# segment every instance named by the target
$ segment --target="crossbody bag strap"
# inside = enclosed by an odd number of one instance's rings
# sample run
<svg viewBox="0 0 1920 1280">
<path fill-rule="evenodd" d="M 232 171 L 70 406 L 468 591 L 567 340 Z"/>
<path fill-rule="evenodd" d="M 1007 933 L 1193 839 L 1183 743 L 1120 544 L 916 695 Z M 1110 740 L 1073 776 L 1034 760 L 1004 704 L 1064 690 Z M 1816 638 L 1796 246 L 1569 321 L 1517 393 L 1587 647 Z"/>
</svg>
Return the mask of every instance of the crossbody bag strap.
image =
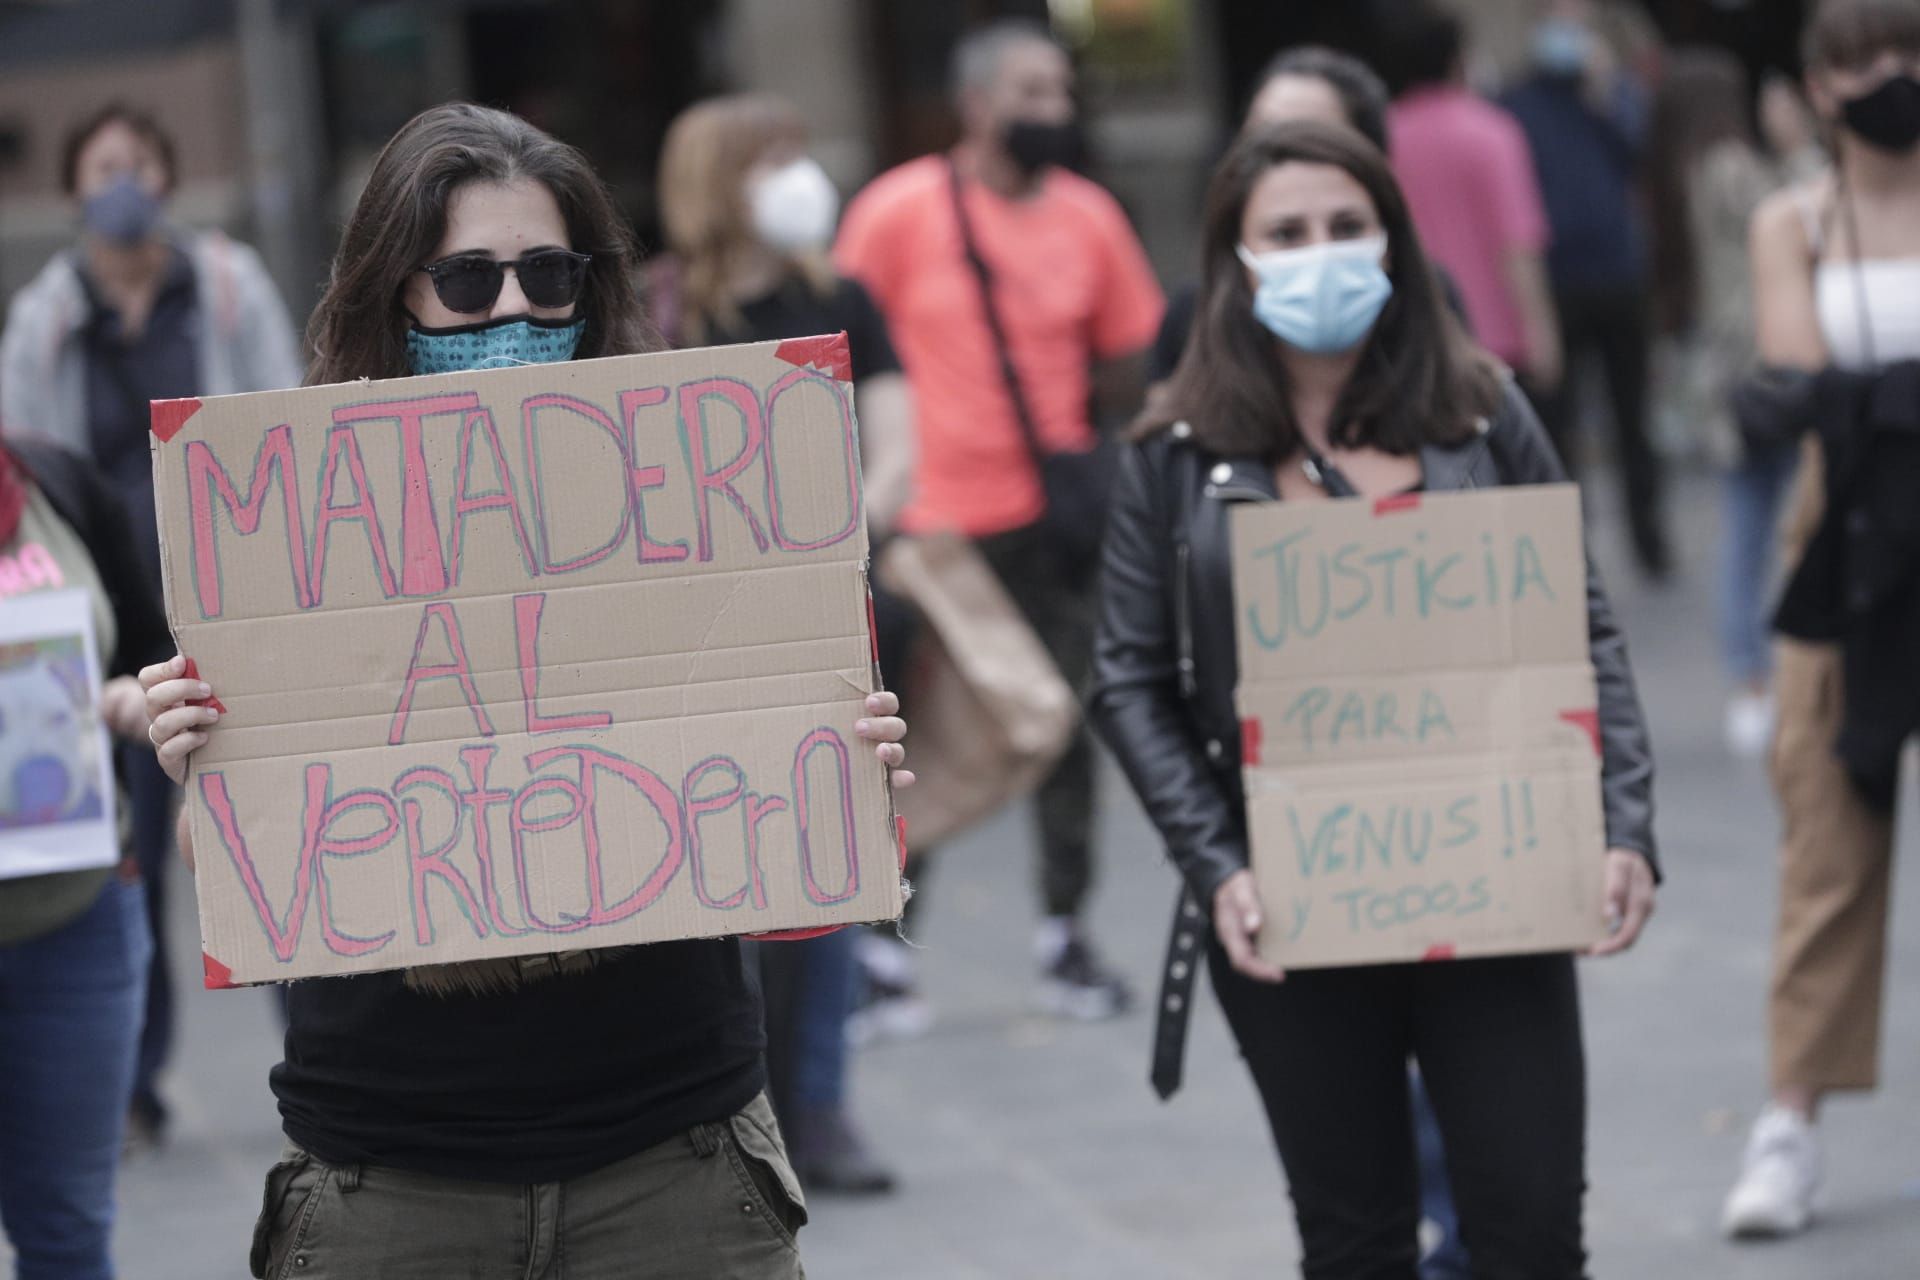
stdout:
<svg viewBox="0 0 1920 1280">
<path fill-rule="evenodd" d="M 995 347 L 1001 374 L 1021 435 L 1037 469 L 1042 465 L 1046 455 L 1012 355 L 1004 326 L 993 295 L 991 270 L 981 253 L 964 203 L 962 178 L 957 163 L 949 156 L 946 161 L 952 203 L 964 255 L 978 284 L 985 320 Z"/>
</svg>

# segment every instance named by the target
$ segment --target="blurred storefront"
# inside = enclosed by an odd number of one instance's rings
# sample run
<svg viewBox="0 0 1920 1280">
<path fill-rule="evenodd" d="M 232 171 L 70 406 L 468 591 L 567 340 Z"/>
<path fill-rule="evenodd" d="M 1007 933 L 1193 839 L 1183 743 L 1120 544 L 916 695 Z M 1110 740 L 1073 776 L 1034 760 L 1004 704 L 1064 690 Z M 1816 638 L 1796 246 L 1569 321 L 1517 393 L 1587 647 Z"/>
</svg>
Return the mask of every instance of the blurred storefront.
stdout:
<svg viewBox="0 0 1920 1280">
<path fill-rule="evenodd" d="M 414 111 L 457 96 L 511 108 L 588 151 L 648 242 L 656 241 L 653 171 L 663 131 L 676 112 L 702 95 L 732 88 L 768 89 L 795 99 L 813 125 L 819 157 L 848 190 L 881 167 L 946 143 L 954 131 L 944 83 L 952 43 L 971 24 L 1013 14 L 1048 22 L 1080 59 L 1097 173 L 1124 201 L 1163 272 L 1182 275 L 1204 179 L 1259 68 L 1278 47 L 1311 39 L 1368 55 L 1395 0 L 385 0 L 0 0 L 0 296 L 71 235 L 71 214 L 58 189 L 58 145 L 67 128 L 98 103 L 117 96 L 155 110 L 181 141 L 182 179 L 176 211 L 187 222 L 224 225 L 258 244 L 296 307 L 314 301 L 334 229 L 380 143 Z M 1756 63 L 1789 61 L 1801 0 L 1651 0 L 1643 7 L 1670 35 L 1732 43 Z M 1520 63 L 1532 0 L 1461 0 L 1475 27 L 1478 72 L 1493 76 Z"/>
</svg>

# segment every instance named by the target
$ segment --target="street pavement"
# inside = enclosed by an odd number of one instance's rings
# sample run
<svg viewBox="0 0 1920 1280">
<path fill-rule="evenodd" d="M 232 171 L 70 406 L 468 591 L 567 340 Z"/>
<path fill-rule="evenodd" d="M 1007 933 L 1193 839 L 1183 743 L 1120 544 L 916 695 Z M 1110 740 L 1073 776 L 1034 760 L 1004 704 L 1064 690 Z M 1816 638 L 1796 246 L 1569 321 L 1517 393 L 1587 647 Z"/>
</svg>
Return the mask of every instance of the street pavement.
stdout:
<svg viewBox="0 0 1920 1280">
<path fill-rule="evenodd" d="M 1149 1022 L 1145 1012 L 1099 1026 L 1061 1025 L 1027 1013 L 1034 900 L 1027 816 L 1015 811 L 950 846 L 933 876 L 916 942 L 938 1022 L 925 1038 L 862 1052 L 853 1093 L 863 1127 L 903 1180 L 896 1197 L 864 1202 L 818 1198 L 802 1242 L 809 1274 L 826 1280 L 1253 1277 L 1295 1274 L 1298 1254 L 1282 1178 L 1254 1095 L 1210 995 L 1200 998 L 1184 1091 L 1162 1106 L 1146 1086 Z M 1645 590 L 1622 565 L 1615 521 L 1602 520 L 1595 544 L 1619 602 L 1655 735 L 1661 838 L 1670 879 L 1647 937 L 1627 957 L 1582 964 L 1591 1088 L 1589 1239 L 1595 1276 L 1639 1280 L 1904 1280 L 1920 1271 L 1920 878 L 1898 874 L 1882 1087 L 1877 1095 L 1832 1103 L 1823 1126 L 1830 1147 L 1826 1209 L 1816 1229 L 1793 1243 L 1734 1247 L 1718 1239 L 1716 1216 L 1764 1085 L 1763 1005 L 1774 901 L 1775 814 L 1759 765 L 1731 760 L 1720 745 L 1721 684 L 1712 639 L 1711 595 L 1715 489 L 1696 479 L 1676 491 L 1684 574 L 1665 590 Z M 242 1276 L 263 1175 L 280 1145 L 266 1074 L 278 1055 L 276 1013 L 265 991 L 202 992 L 184 993 L 179 1061 L 166 1089 L 179 1114 L 171 1144 L 128 1164 L 122 1180 L 118 1257 L 129 1280 L 212 1280 Z M 1102 878 L 1093 916 L 1098 940 L 1150 998 L 1175 883 L 1149 826 L 1111 773 L 1102 815 Z M 189 887 L 177 878 L 173 945 L 185 975 L 199 969 Z M 1910 863 L 1920 842 L 1907 822 L 1901 856 Z"/>
</svg>

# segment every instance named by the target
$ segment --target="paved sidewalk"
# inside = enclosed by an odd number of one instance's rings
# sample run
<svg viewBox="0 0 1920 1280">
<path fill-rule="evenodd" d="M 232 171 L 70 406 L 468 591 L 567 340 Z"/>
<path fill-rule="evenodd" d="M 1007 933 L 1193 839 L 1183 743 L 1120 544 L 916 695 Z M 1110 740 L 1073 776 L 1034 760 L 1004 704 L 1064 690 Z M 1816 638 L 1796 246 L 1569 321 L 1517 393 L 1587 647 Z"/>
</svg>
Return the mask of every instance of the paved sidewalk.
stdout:
<svg viewBox="0 0 1920 1280">
<path fill-rule="evenodd" d="M 1254 1096 L 1210 997 L 1202 997 L 1185 1091 L 1165 1107 L 1146 1088 L 1146 1015 L 1099 1027 L 1060 1026 L 1024 1014 L 1032 908 L 1025 821 L 1009 815 L 952 847 L 940 865 L 928 902 L 923 962 L 941 1020 L 925 1040 L 869 1050 L 859 1061 L 856 1097 L 865 1128 L 903 1176 L 903 1193 L 880 1203 L 819 1200 L 803 1240 L 810 1274 L 825 1280 L 1244 1277 L 1292 1275 L 1297 1259 L 1285 1194 Z M 1730 762 L 1719 745 L 1720 685 L 1711 637 L 1712 489 L 1684 485 L 1687 578 L 1661 594 L 1644 593 L 1618 568 L 1612 573 L 1655 728 L 1663 847 L 1672 878 L 1649 936 L 1634 955 L 1584 967 L 1593 1115 L 1589 1232 L 1596 1276 L 1640 1280 L 1903 1280 L 1920 1272 L 1920 877 L 1899 875 L 1882 1093 L 1831 1107 L 1829 1209 L 1818 1230 L 1789 1245 L 1733 1248 L 1718 1241 L 1714 1221 L 1763 1083 L 1762 1005 L 1773 900 L 1774 813 L 1758 766 Z M 119 1252 L 130 1280 L 207 1280 L 243 1276 L 248 1234 L 279 1139 L 264 1077 L 277 1053 L 274 1006 L 265 992 L 191 993 L 185 998 L 181 1061 L 170 1090 L 181 1115 L 174 1144 L 126 1170 Z M 1147 994 L 1163 942 L 1173 884 L 1149 830 L 1117 784 L 1109 788 L 1097 934 Z M 184 966 L 198 956 L 186 900 L 175 942 Z M 1618 538 L 1601 534 L 1602 559 L 1612 564 Z M 1920 852 L 1909 822 L 1902 857 Z"/>
</svg>

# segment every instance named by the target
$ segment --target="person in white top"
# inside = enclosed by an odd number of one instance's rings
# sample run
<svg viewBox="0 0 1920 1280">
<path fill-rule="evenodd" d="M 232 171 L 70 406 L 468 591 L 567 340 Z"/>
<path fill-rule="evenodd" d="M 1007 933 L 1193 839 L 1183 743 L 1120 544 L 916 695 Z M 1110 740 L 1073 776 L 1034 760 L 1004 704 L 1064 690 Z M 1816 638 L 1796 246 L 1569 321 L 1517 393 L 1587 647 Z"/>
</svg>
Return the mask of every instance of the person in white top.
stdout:
<svg viewBox="0 0 1920 1280">
<path fill-rule="evenodd" d="M 1784 817 L 1780 901 L 1770 1002 L 1771 1101 L 1754 1126 L 1739 1178 L 1724 1207 L 1724 1228 L 1735 1238 L 1797 1234 L 1809 1224 L 1823 1164 L 1814 1124 L 1822 1097 L 1834 1091 L 1871 1089 L 1876 1083 L 1894 814 L 1863 799 L 1835 754 L 1843 700 L 1841 645 L 1780 639 L 1775 681 L 1779 715 L 1770 768 Z M 1809 24 L 1804 49 L 1809 97 L 1831 136 L 1831 171 L 1772 197 L 1757 209 L 1749 230 L 1758 344 L 1762 363 L 1789 368 L 1871 370 L 1920 357 L 1920 0 L 1827 0 Z M 1810 445 L 1785 540 L 1789 563 L 1797 562 L 1822 514 L 1824 494 L 1818 450 Z"/>
</svg>

